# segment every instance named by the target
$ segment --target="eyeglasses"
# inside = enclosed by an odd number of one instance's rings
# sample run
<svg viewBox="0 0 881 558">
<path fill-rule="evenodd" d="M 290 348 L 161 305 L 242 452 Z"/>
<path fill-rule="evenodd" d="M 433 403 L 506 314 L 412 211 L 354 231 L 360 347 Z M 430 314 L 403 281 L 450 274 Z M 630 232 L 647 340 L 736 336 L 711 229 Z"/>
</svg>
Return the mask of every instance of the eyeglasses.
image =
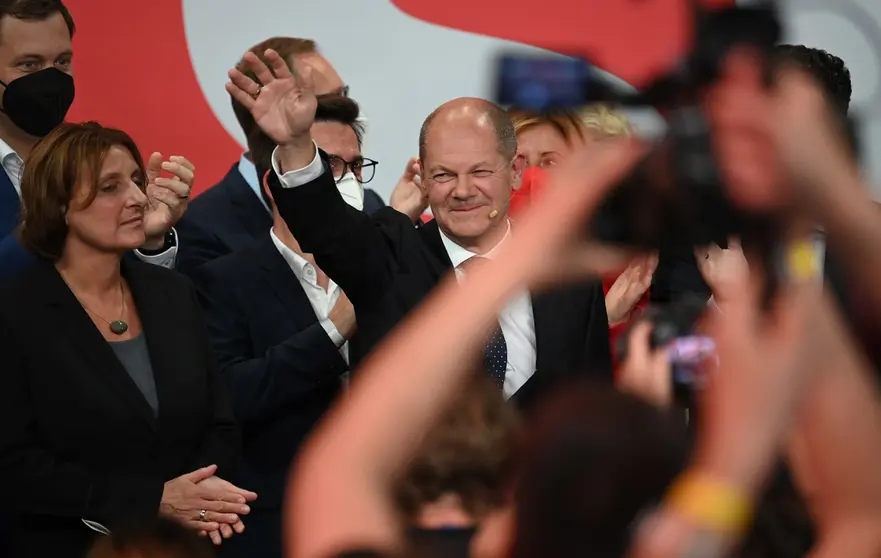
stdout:
<svg viewBox="0 0 881 558">
<path fill-rule="evenodd" d="M 340 157 L 335 155 L 329 155 L 330 168 L 337 183 L 345 176 L 348 168 L 352 171 L 359 183 L 364 184 L 368 183 L 374 178 L 376 165 L 377 166 L 379 162 L 368 158 L 359 157 L 351 161 L 347 161 Z"/>
</svg>

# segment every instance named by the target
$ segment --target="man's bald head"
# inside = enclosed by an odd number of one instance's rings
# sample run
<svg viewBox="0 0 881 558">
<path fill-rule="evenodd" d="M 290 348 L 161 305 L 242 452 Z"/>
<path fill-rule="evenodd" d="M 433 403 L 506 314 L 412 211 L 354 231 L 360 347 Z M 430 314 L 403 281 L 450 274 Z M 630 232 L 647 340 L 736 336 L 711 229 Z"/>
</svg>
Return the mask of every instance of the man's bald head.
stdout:
<svg viewBox="0 0 881 558">
<path fill-rule="evenodd" d="M 480 98 L 460 98 L 445 103 L 433 111 L 425 120 L 421 128 L 419 138 L 419 151 L 420 159 L 425 160 L 426 147 L 430 130 L 435 126 L 442 126 L 460 124 L 490 129 L 496 138 L 498 151 L 506 160 L 512 160 L 517 150 L 517 144 L 514 126 L 507 112 L 493 103 Z"/>
</svg>

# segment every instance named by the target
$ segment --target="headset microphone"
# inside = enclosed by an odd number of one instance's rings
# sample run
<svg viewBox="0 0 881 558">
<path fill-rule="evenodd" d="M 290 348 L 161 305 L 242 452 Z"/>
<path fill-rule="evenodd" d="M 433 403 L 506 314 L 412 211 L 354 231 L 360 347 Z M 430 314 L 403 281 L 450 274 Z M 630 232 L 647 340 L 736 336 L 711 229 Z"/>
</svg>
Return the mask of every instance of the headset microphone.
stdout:
<svg viewBox="0 0 881 558">
<path fill-rule="evenodd" d="M 489 212 L 488 217 L 490 220 L 494 219 L 500 215 L 500 209 L 494 209 Z M 513 190 L 508 199 L 503 205 L 503 210 L 507 210 L 511 200 L 514 194 Z"/>
</svg>

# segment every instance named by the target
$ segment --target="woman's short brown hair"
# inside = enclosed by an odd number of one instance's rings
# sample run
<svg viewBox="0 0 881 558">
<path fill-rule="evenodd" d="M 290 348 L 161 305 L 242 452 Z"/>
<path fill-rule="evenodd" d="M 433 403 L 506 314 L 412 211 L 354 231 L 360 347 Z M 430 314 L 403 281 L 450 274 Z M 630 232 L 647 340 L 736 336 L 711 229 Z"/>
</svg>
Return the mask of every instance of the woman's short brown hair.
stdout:
<svg viewBox="0 0 881 558">
<path fill-rule="evenodd" d="M 502 504 L 510 476 L 518 433 L 518 417 L 515 409 L 504 400 L 501 390 L 482 374 L 475 373 L 475 377 L 454 406 L 427 436 L 415 461 L 410 465 L 397 489 L 398 507 L 407 518 L 416 518 L 424 505 L 438 501 L 443 495 L 452 494 L 458 496 L 465 512 L 478 519 Z"/>
<path fill-rule="evenodd" d="M 102 126 L 96 122 L 87 122 L 82 124 L 63 123 L 38 142 L 26 160 L 21 180 L 22 214 L 21 240 L 23 245 L 34 254 L 56 261 L 62 257 L 68 228 L 65 216 L 68 207 L 76 192 L 77 185 L 84 176 L 91 177 L 92 185 L 85 205 L 91 204 L 97 194 L 103 161 L 113 146 L 119 146 L 129 151 L 144 175 L 145 171 L 141 155 L 133 139 L 123 131 Z"/>
</svg>

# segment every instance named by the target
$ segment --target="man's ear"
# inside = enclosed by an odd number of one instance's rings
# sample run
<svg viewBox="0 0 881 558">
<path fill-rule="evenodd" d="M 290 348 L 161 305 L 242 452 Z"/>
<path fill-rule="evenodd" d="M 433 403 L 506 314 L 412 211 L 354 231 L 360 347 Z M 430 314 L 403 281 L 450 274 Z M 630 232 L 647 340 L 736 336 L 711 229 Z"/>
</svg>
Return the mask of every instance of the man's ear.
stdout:
<svg viewBox="0 0 881 558">
<path fill-rule="evenodd" d="M 416 165 L 417 173 L 420 179 L 419 184 L 420 189 L 425 192 L 426 185 L 424 169 L 421 159 L 422 158 L 416 157 Z"/>
<path fill-rule="evenodd" d="M 271 172 L 274 172 L 270 169 L 263 174 L 262 181 L 262 186 L 265 193 L 269 200 L 274 203 L 274 201 L 271 190 L 269 186 L 268 180 Z"/>
<path fill-rule="evenodd" d="M 522 185 L 523 175 L 526 168 L 526 159 L 523 154 L 518 152 L 513 159 L 511 164 L 512 176 L 512 189 L 516 191 L 520 189 Z"/>
</svg>

